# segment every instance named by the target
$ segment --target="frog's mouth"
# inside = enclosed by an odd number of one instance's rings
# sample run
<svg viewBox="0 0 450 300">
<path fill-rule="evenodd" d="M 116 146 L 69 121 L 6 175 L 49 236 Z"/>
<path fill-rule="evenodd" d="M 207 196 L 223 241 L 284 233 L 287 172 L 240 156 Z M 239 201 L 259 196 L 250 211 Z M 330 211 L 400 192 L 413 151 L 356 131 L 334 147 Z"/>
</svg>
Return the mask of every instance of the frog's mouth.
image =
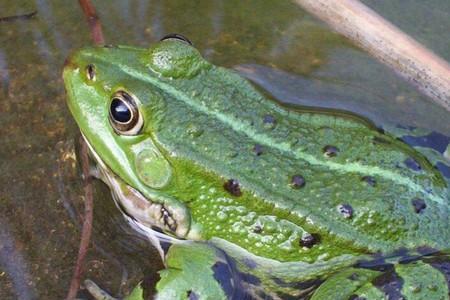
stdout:
<svg viewBox="0 0 450 300">
<path fill-rule="evenodd" d="M 161 246 L 162 242 L 170 243 L 179 242 L 186 237 L 189 231 L 189 221 L 182 217 L 177 210 L 163 204 L 154 202 L 129 185 L 114 173 L 102 160 L 84 136 L 82 137 L 88 146 L 90 156 L 93 160 L 93 165 L 91 169 L 90 175 L 103 181 L 110 189 L 112 196 L 116 205 L 134 229 L 150 238 L 152 244 L 162 251 Z"/>
</svg>

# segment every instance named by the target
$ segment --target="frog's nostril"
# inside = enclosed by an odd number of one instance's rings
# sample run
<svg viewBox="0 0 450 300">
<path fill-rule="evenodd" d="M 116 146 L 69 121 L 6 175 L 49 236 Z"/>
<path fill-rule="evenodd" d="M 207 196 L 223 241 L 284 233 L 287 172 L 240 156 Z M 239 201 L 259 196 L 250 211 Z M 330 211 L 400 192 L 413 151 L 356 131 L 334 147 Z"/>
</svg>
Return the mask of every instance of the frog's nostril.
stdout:
<svg viewBox="0 0 450 300">
<path fill-rule="evenodd" d="M 92 64 L 90 64 L 86 66 L 86 75 L 88 79 L 88 80 L 93 81 L 95 81 L 96 77 L 96 70 L 94 65 Z"/>
</svg>

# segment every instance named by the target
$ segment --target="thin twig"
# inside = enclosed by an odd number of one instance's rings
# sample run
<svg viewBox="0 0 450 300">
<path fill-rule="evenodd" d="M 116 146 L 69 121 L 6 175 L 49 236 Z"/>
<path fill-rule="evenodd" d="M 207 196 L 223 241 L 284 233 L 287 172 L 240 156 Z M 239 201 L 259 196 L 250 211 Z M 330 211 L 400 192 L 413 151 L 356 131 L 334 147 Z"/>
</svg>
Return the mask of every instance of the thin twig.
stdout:
<svg viewBox="0 0 450 300">
<path fill-rule="evenodd" d="M 71 300 L 75 298 L 80 285 L 81 276 L 83 271 L 84 260 L 88 249 L 92 231 L 93 211 L 93 197 L 92 178 L 89 173 L 90 170 L 89 165 L 88 150 L 86 142 L 80 137 L 81 149 L 80 153 L 83 178 L 85 201 L 85 210 L 80 244 L 75 268 L 68 293 L 66 299 Z"/>
<path fill-rule="evenodd" d="M 450 64 L 403 32 L 394 25 L 357 0 L 294 0 L 303 8 L 325 22 L 335 30 L 348 38 L 382 62 L 390 67 L 428 96 L 436 103 L 450 111 Z"/>
<path fill-rule="evenodd" d="M 73 223 L 81 230 L 82 226 L 83 216 L 77 212 L 74 206 L 73 200 L 70 194 L 66 189 L 66 176 L 70 176 L 64 170 L 64 165 L 68 164 L 66 156 L 69 152 L 73 151 L 73 148 L 65 145 L 61 142 L 56 145 L 56 151 L 59 152 L 59 156 L 54 158 L 56 162 L 55 165 L 57 177 L 55 175 L 55 184 L 58 188 L 60 198 L 64 208 L 68 214 Z M 90 242 L 92 249 L 104 256 L 109 261 L 113 262 L 120 270 L 122 274 L 121 283 L 118 288 L 117 295 L 120 295 L 123 287 L 126 283 L 128 279 L 128 271 L 123 263 L 116 257 L 101 247 L 101 246 L 93 240 Z"/>
<path fill-rule="evenodd" d="M 70 286 L 66 299 L 71 300 L 75 298 L 79 288 L 83 269 L 84 261 L 88 248 L 92 232 L 93 212 L 93 197 L 92 178 L 90 174 L 88 152 L 87 144 L 82 137 L 80 138 L 81 148 L 80 154 L 82 169 L 84 177 L 83 181 L 84 185 L 85 203 L 85 210 L 80 243 L 77 260 Z M 100 45 L 104 44 L 104 38 L 100 21 L 96 13 L 95 8 L 89 0 L 79 0 L 79 3 L 83 11 L 87 18 L 91 33 L 91 36 L 95 45 Z"/>
<path fill-rule="evenodd" d="M 90 27 L 91 35 L 93 41 L 95 45 L 102 45 L 105 43 L 101 23 L 99 18 L 97 15 L 95 8 L 90 1 L 91 0 L 79 0 L 79 3 L 87 19 L 88 23 Z"/>
</svg>

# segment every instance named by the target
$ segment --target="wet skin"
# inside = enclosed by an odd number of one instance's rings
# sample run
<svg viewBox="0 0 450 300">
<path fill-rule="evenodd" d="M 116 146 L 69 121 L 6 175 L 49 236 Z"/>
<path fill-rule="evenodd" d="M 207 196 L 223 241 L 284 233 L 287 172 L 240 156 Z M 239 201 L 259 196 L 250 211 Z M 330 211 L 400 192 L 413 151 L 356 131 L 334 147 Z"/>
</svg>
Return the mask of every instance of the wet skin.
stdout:
<svg viewBox="0 0 450 300">
<path fill-rule="evenodd" d="M 446 262 L 423 259 L 436 251 L 446 252 L 450 245 L 449 212 L 449 192 L 445 179 L 422 155 L 401 141 L 376 129 L 370 122 L 347 113 L 309 109 L 295 110 L 281 106 L 261 94 L 245 80 L 232 71 L 211 64 L 203 59 L 195 48 L 178 37 L 170 37 L 145 49 L 121 46 L 88 48 L 76 52 L 66 62 L 64 77 L 69 108 L 89 146 L 98 167 L 98 177 L 110 186 L 113 196 L 130 222 L 144 231 L 159 250 L 167 268 L 161 272 L 161 281 L 157 284 L 158 298 L 165 299 L 197 297 L 202 299 L 241 298 L 245 294 L 255 298 L 270 296 L 276 299 L 312 295 L 313 299 L 347 299 L 358 296 L 368 299 L 380 299 L 383 295 L 397 293 L 411 299 L 448 299 L 448 277 L 443 270 Z M 430 287 L 414 288 L 416 284 L 429 281 Z M 386 286 L 394 286 L 399 282 L 398 289 L 386 291 Z M 407 258 L 409 263 L 399 264 Z"/>
</svg>

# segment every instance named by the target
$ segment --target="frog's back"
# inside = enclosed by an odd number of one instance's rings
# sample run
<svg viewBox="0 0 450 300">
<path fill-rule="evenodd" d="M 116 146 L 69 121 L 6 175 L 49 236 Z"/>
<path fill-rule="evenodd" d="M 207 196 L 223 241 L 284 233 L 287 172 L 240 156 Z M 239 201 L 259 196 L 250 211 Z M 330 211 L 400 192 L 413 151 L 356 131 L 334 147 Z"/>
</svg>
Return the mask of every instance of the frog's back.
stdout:
<svg viewBox="0 0 450 300">
<path fill-rule="evenodd" d="M 438 247 L 447 246 L 450 239 L 449 231 L 444 224 L 448 224 L 448 197 L 445 181 L 426 159 L 403 143 L 376 130 L 362 120 L 323 112 L 305 111 L 289 111 L 265 98 L 239 76 L 225 69 L 214 67 L 187 80 L 179 79 L 163 83 L 160 90 L 165 100 L 165 113 L 155 132 L 156 138 L 166 147 L 180 156 L 189 158 L 202 167 L 239 182 L 241 190 L 255 193 L 272 205 L 289 211 L 298 221 L 319 226 L 321 230 L 328 232 L 372 250 L 384 250 L 394 246 L 409 247 L 427 246 Z"/>
<path fill-rule="evenodd" d="M 194 222 L 201 223 L 209 235 L 222 237 L 246 248 L 253 247 L 256 253 L 287 260 L 295 260 L 307 253 L 316 253 L 311 258 L 316 258 L 324 253 L 363 253 L 394 250 L 403 247 L 410 249 L 424 246 L 447 250 L 450 241 L 449 218 L 449 197 L 447 183 L 439 172 L 421 155 L 404 143 L 378 131 L 365 121 L 350 115 L 307 110 L 289 110 L 264 97 L 245 80 L 232 71 L 211 65 L 201 58 L 193 47 L 181 47 L 175 43 L 166 42 L 148 50 L 117 49 L 117 57 L 125 50 L 129 57 L 126 64 L 117 64 L 116 80 L 122 84 L 130 82 L 131 90 L 151 113 L 146 121 L 148 133 L 170 157 L 176 179 L 172 183 L 191 180 L 192 185 L 219 180 L 222 191 L 207 199 L 201 198 L 197 192 L 202 186 L 185 187 L 187 191 L 180 191 L 180 186 L 165 187 L 166 191 L 176 193 L 174 197 L 187 202 Z M 305 232 L 315 236 L 316 248 L 302 240 L 300 249 L 291 250 Z M 205 173 L 181 168 L 177 160 L 187 161 Z M 259 227 L 258 222 L 273 223 L 278 229 L 270 233 Z M 252 245 L 250 237 L 257 234 L 258 245 Z M 246 224 L 252 224 L 255 232 L 249 233 Z M 290 253 L 285 256 L 279 254 L 282 248 Z M 213 175 L 206 178 L 205 171 Z M 128 66 L 133 61 L 136 65 Z"/>
</svg>

